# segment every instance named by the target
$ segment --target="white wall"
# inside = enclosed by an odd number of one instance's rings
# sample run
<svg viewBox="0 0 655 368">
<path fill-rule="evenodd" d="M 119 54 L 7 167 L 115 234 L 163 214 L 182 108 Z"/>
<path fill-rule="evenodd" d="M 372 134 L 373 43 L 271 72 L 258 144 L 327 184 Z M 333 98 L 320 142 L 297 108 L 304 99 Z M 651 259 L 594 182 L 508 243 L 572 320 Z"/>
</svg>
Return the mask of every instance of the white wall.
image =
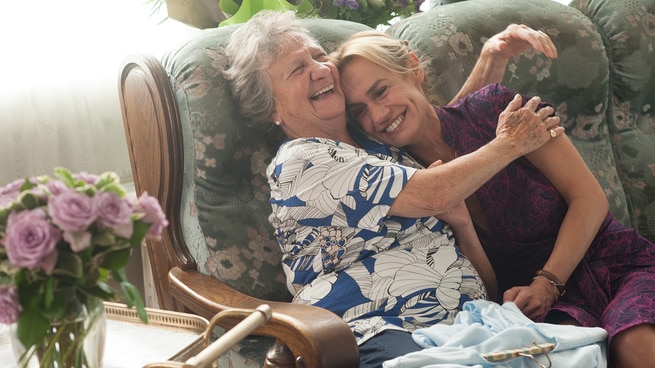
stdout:
<svg viewBox="0 0 655 368">
<path fill-rule="evenodd" d="M 161 21 L 166 18 L 165 6 L 163 12 L 151 15 L 152 7 L 143 0 L 61 0 L 22 0 L 0 3 L 0 45 L 2 52 L 0 67 L 3 72 L 0 87 L 0 155 L 0 185 L 21 177 L 51 173 L 54 166 L 64 166 L 74 171 L 87 171 L 97 173 L 110 170 L 118 173 L 124 181 L 131 181 L 131 173 L 121 118 L 117 84 L 120 61 L 128 54 L 134 52 L 147 52 L 159 55 L 197 31 L 173 20 Z"/>
</svg>

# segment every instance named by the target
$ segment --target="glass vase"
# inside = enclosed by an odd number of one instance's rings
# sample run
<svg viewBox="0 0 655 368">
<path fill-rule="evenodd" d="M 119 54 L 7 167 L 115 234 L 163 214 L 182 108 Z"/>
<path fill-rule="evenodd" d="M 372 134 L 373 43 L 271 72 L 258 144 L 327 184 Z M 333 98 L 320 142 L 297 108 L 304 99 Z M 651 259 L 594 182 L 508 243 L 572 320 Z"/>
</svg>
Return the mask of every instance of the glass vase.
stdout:
<svg viewBox="0 0 655 368">
<path fill-rule="evenodd" d="M 17 323 L 11 325 L 12 344 L 18 367 L 23 368 L 101 368 L 102 364 L 106 331 L 106 323 L 104 307 L 101 299 L 96 297 L 87 297 L 84 304 L 77 302 L 69 303 L 66 317 L 60 320 L 52 321 L 45 336 L 39 344 L 26 349 L 19 340 L 16 331 Z"/>
</svg>

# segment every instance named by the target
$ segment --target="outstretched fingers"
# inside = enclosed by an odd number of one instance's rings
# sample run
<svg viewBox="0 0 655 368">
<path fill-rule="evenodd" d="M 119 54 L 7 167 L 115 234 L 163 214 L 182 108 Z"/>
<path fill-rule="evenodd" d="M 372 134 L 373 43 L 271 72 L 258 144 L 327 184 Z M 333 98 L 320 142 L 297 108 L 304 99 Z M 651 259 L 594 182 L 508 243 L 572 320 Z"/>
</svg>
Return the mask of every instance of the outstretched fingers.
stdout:
<svg viewBox="0 0 655 368">
<path fill-rule="evenodd" d="M 501 32 L 493 36 L 487 41 L 486 45 L 492 53 L 509 58 L 518 55 L 530 47 L 534 48 L 537 52 L 542 53 L 547 57 L 552 59 L 557 57 L 557 50 L 551 38 L 543 31 L 533 29 L 523 24 L 510 24 Z"/>
<path fill-rule="evenodd" d="M 533 48 L 537 51 L 542 53 L 549 58 L 557 58 L 557 49 L 549 36 L 544 32 L 540 30 L 536 31 L 526 26 L 528 35 L 526 36 L 527 40 Z"/>
</svg>

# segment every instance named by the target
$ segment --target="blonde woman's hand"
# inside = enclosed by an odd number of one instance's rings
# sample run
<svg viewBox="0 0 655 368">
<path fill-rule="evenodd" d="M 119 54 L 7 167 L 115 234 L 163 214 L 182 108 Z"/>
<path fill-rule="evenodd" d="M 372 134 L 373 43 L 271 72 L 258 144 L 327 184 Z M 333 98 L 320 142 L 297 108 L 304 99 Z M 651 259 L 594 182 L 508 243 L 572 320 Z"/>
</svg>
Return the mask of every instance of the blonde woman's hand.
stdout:
<svg viewBox="0 0 655 368">
<path fill-rule="evenodd" d="M 522 286 L 514 287 L 506 291 L 503 295 L 503 302 L 514 302 L 519 309 L 529 318 L 534 320 L 546 313 L 556 300 L 559 292 L 552 285 L 542 278 L 536 278 L 530 286 Z"/>
<path fill-rule="evenodd" d="M 518 55 L 531 47 L 549 58 L 557 58 L 557 50 L 554 44 L 550 38 L 546 33 L 531 28 L 525 25 L 519 24 L 510 24 L 506 29 L 488 39 L 483 46 L 482 53 L 495 57 L 507 59 Z"/>
<path fill-rule="evenodd" d="M 551 59 L 557 58 L 557 50 L 554 44 L 548 35 L 541 31 L 535 30 L 525 25 L 517 24 L 510 24 L 504 30 L 488 39 L 483 45 L 479 58 L 469 76 L 460 90 L 453 98 L 450 102 L 454 102 L 469 94 L 474 92 L 487 85 L 494 83 L 501 83 L 503 79 L 510 59 L 518 55 L 531 48 Z"/>
</svg>

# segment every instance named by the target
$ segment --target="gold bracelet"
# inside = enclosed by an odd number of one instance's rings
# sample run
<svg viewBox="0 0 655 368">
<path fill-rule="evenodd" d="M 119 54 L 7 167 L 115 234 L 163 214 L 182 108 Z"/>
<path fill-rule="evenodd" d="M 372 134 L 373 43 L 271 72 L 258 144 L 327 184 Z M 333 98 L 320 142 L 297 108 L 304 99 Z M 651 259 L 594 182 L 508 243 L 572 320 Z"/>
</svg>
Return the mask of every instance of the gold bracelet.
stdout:
<svg viewBox="0 0 655 368">
<path fill-rule="evenodd" d="M 546 279 L 549 283 L 555 287 L 559 294 L 559 297 L 563 296 L 566 292 L 566 288 L 564 283 L 560 282 L 558 278 L 553 274 L 549 272 L 542 269 L 542 270 L 537 271 L 536 275 L 533 279 L 533 280 L 537 278 L 542 277 Z"/>
</svg>

